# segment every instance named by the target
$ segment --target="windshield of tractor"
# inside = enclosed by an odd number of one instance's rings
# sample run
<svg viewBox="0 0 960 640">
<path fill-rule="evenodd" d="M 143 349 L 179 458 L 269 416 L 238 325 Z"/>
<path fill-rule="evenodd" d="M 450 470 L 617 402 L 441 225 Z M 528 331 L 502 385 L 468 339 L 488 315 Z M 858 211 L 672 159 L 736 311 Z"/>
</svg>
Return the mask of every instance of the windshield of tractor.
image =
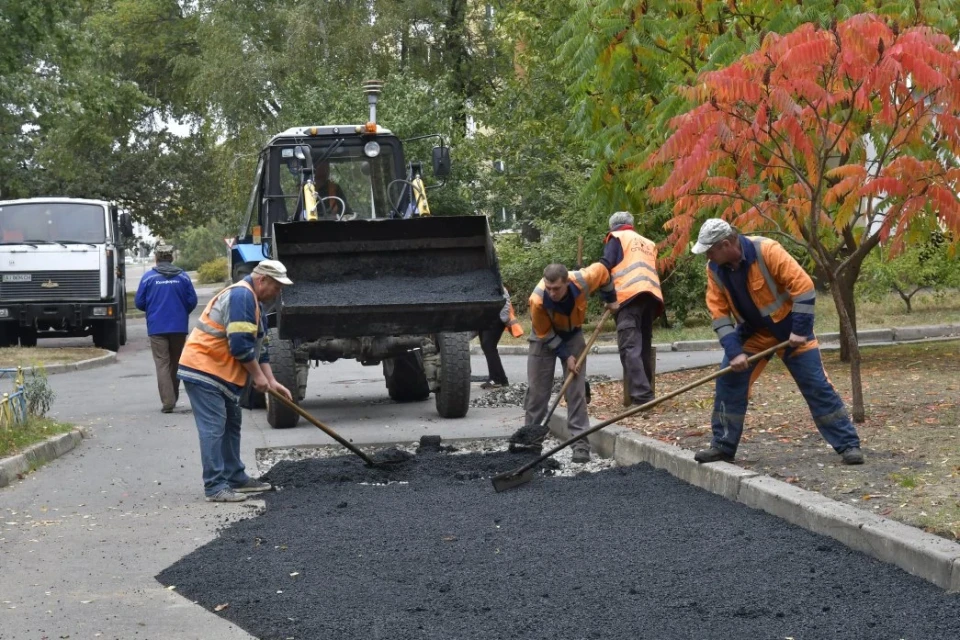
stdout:
<svg viewBox="0 0 960 640">
<path fill-rule="evenodd" d="M 402 193 L 403 183 L 390 184 L 397 179 L 393 144 L 378 141 L 379 153 L 371 158 L 364 152 L 363 139 L 345 139 L 338 147 L 335 140 L 321 143 L 313 142 L 310 149 L 313 162 L 312 172 L 306 165 L 306 161 L 297 157 L 294 145 L 276 148 L 274 152 L 280 155 L 279 186 L 285 205 L 285 220 L 303 220 L 302 180 L 312 176 L 318 199 L 317 213 L 320 219 L 335 220 L 372 219 L 389 217 L 391 206 L 387 188 L 395 201 Z"/>
<path fill-rule="evenodd" d="M 105 212 L 103 207 L 91 204 L 71 203 L 55 203 L 47 202 L 0 205 L 0 242 L 5 244 L 22 243 L 28 244 L 47 243 L 104 243 L 106 238 Z"/>
</svg>

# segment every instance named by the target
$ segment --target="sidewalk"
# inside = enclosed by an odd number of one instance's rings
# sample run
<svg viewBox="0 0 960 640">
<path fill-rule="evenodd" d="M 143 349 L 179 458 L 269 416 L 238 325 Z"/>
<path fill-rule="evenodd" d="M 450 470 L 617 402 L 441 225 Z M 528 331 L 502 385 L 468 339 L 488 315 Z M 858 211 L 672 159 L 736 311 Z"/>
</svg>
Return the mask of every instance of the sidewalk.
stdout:
<svg viewBox="0 0 960 640">
<path fill-rule="evenodd" d="M 960 337 L 960 324 L 945 324 L 941 325 L 932 325 L 859 330 L 858 335 L 859 344 L 892 344 L 934 338 Z M 722 350 L 717 340 L 696 340 L 667 343 L 656 343 L 652 345 L 660 352 L 670 351 L 683 352 Z M 830 332 L 817 335 L 823 350 L 840 349 L 839 333 Z M 528 351 L 527 345 L 502 345 L 497 348 L 501 355 L 526 355 Z M 590 353 L 596 354 L 618 354 L 618 347 L 614 344 L 593 346 Z M 478 345 L 471 345 L 471 354 L 477 355 L 483 353 Z"/>
</svg>

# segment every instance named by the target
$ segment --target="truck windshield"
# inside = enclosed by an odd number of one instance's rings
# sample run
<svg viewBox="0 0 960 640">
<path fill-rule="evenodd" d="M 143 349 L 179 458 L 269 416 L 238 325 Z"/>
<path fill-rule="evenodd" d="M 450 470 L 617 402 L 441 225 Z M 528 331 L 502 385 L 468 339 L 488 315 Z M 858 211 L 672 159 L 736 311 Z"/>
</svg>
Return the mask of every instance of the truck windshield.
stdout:
<svg viewBox="0 0 960 640">
<path fill-rule="evenodd" d="M 90 204 L 70 203 L 25 203 L 19 204 L 0 205 L 0 241 L 7 244 L 20 242 L 27 243 L 104 243 L 106 238 L 105 212 L 102 207 Z"/>
<path fill-rule="evenodd" d="M 392 145 L 386 144 L 381 145 L 381 153 L 372 159 L 364 155 L 360 140 L 349 140 L 335 148 L 326 160 L 320 161 L 330 148 L 330 144 L 313 144 L 312 157 L 317 161 L 314 170 L 314 178 L 318 196 L 322 202 L 317 211 L 322 219 L 371 219 L 388 217 L 390 208 L 387 187 L 396 179 Z M 300 161 L 296 158 L 292 147 L 276 149 L 281 158 L 280 189 L 287 202 L 287 214 L 297 220 L 302 214 L 299 198 L 299 188 L 303 168 Z M 402 191 L 402 185 L 395 185 L 392 191 L 395 200 Z"/>
</svg>

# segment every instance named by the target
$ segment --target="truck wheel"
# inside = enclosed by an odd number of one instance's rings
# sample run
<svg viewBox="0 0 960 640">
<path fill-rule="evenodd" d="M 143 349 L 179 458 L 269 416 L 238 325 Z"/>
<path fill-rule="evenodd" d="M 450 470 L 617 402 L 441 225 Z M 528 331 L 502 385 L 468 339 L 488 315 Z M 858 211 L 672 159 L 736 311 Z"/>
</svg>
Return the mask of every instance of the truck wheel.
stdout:
<svg viewBox="0 0 960 640">
<path fill-rule="evenodd" d="M 117 319 L 112 321 L 102 321 L 94 327 L 94 344 L 100 348 L 116 352 L 119 351 L 120 344 L 120 336 L 121 324 Z M 36 344 L 36 338 L 34 338 L 34 344 Z"/>
<path fill-rule="evenodd" d="M 471 375 L 469 344 L 470 333 L 445 333 L 437 335 L 437 345 L 440 356 L 440 368 L 439 387 L 435 396 L 437 410 L 440 416 L 446 418 L 460 418 L 465 416 L 469 407 Z"/>
<path fill-rule="evenodd" d="M 297 377 L 294 347 L 292 341 L 280 339 L 277 328 L 269 329 L 270 346 L 270 365 L 277 381 L 291 391 L 295 398 L 297 397 Z M 271 427 L 277 429 L 291 428 L 296 426 L 300 418 L 299 414 L 267 395 L 266 400 L 267 420 Z"/>
<path fill-rule="evenodd" d="M 20 345 L 23 347 L 36 347 L 38 340 L 38 336 L 36 328 L 31 327 L 27 328 L 20 328 L 19 335 Z"/>
<path fill-rule="evenodd" d="M 5 347 L 13 347 L 17 346 L 19 337 L 18 330 L 18 326 L 13 322 L 8 322 L 0 324 L 0 348 Z"/>
<path fill-rule="evenodd" d="M 251 273 L 255 265 L 248 263 L 242 263 L 234 266 L 232 274 L 231 274 L 233 284 L 238 282 Z"/>
<path fill-rule="evenodd" d="M 393 400 L 397 402 L 408 402 L 423 401 L 429 397 L 430 389 L 424 371 L 420 353 L 416 351 L 411 351 L 396 357 L 387 359 L 382 362 L 385 381 L 389 396 Z"/>
</svg>

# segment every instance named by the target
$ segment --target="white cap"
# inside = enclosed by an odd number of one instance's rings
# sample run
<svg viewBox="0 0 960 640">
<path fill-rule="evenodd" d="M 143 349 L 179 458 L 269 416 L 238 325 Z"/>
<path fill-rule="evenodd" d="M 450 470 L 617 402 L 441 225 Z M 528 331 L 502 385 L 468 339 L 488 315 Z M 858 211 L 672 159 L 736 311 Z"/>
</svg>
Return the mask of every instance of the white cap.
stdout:
<svg viewBox="0 0 960 640">
<path fill-rule="evenodd" d="M 287 269 L 281 262 L 274 260 L 263 260 L 253 269 L 253 273 L 268 276 L 280 283 L 286 285 L 292 285 L 293 283 L 287 275 Z"/>
<path fill-rule="evenodd" d="M 692 253 L 697 254 L 702 254 L 707 252 L 713 245 L 734 233 L 730 224 L 719 218 L 705 220 L 699 231 L 698 239 L 692 249 Z"/>
</svg>

